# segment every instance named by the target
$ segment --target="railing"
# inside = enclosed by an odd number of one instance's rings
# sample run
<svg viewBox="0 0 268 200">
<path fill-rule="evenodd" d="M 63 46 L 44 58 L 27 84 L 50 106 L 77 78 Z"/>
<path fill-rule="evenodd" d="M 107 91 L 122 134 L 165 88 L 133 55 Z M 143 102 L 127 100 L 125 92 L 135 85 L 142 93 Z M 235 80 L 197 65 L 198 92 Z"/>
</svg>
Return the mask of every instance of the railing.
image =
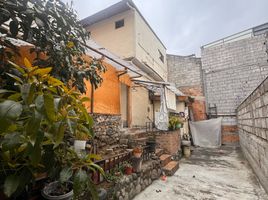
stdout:
<svg viewBox="0 0 268 200">
<path fill-rule="evenodd" d="M 149 160 L 151 156 L 152 152 L 150 152 L 150 148 L 147 144 L 147 146 L 144 146 L 143 149 L 142 160 L 145 161 Z"/>
<path fill-rule="evenodd" d="M 127 152 L 125 153 L 119 154 L 115 156 L 109 157 L 109 158 L 97 161 L 94 163 L 96 164 L 103 168 L 103 170 L 105 173 L 110 172 L 117 167 L 119 167 L 124 161 L 128 161 L 131 159 L 132 153 L 133 152 Z M 99 171 L 95 171 L 97 172 L 92 173 L 92 179 L 95 184 L 98 184 L 105 180 L 104 179 L 104 178 Z"/>
</svg>

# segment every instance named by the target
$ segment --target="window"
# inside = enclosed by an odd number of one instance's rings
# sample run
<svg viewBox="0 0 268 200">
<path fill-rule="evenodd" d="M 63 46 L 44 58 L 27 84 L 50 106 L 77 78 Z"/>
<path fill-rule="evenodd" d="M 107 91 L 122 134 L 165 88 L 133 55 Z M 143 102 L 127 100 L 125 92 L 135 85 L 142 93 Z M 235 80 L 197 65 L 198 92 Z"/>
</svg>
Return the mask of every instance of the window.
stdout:
<svg viewBox="0 0 268 200">
<path fill-rule="evenodd" d="M 159 58 L 164 64 L 164 57 L 163 54 L 159 51 L 161 50 L 158 50 L 159 54 Z"/>
<path fill-rule="evenodd" d="M 119 20 L 115 22 L 115 29 L 116 29 L 120 28 L 124 26 L 124 19 L 120 20 Z"/>
</svg>

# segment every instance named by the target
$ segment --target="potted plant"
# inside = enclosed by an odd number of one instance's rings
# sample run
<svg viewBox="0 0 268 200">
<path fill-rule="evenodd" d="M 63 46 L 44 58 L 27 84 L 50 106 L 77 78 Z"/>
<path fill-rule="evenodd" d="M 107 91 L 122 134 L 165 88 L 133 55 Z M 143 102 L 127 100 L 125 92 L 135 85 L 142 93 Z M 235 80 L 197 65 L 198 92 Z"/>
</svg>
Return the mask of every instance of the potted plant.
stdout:
<svg viewBox="0 0 268 200">
<path fill-rule="evenodd" d="M 141 147 L 135 147 L 133 150 L 133 156 L 137 158 L 141 158 L 142 154 L 142 152 L 143 152 Z"/>
<path fill-rule="evenodd" d="M 71 200 L 73 197 L 73 182 L 69 181 L 72 176 L 72 170 L 69 168 L 65 168 L 61 171 L 59 180 L 57 181 L 52 182 L 45 186 L 42 191 L 42 195 L 45 199 L 52 200 Z"/>
<path fill-rule="evenodd" d="M 90 137 L 87 133 L 84 132 L 78 131 L 75 133 L 74 148 L 76 152 L 81 152 L 79 151 L 85 150 L 86 146 L 87 139 L 88 141 Z"/>
<path fill-rule="evenodd" d="M 123 163 L 124 173 L 127 175 L 131 175 L 133 171 L 133 167 L 132 167 L 131 163 L 130 163 L 126 161 Z"/>
<path fill-rule="evenodd" d="M 93 136 L 92 130 L 93 122 L 92 118 L 87 112 L 83 104 L 86 99 L 80 98 L 80 93 L 66 88 L 63 83 L 50 75 L 51 68 L 40 68 L 36 66 L 33 67 L 27 59 L 25 59 L 25 67 L 21 67 L 11 62 L 10 63 L 11 72 L 9 74 L 15 81 L 16 88 L 13 90 L 1 90 L 0 97 L 0 144 L 0 156 L 1 160 L 0 167 L 5 170 L 0 171 L 0 183 L 5 195 L 12 198 L 20 198 L 20 194 L 27 192 L 35 182 L 36 174 L 47 173 L 49 179 L 54 179 L 58 172 L 68 164 L 74 169 L 72 177 L 74 181 L 73 185 L 74 189 L 74 195 L 79 194 L 81 186 L 86 185 L 81 189 L 90 188 L 94 188 L 90 181 L 89 176 L 86 172 L 89 170 L 96 169 L 104 173 L 102 169 L 91 160 L 97 156 L 93 154 L 89 154 L 83 157 L 79 157 L 75 151 L 71 148 L 71 144 L 69 139 L 74 137 L 74 132 L 83 132 Z M 67 183 L 70 187 L 71 183 Z M 15 69 L 13 74 L 12 69 Z"/>
<path fill-rule="evenodd" d="M 180 119 L 178 118 L 180 117 L 174 116 L 170 116 L 169 119 L 169 130 L 174 131 L 172 130 L 176 130 L 182 127 L 182 123 Z"/>
</svg>

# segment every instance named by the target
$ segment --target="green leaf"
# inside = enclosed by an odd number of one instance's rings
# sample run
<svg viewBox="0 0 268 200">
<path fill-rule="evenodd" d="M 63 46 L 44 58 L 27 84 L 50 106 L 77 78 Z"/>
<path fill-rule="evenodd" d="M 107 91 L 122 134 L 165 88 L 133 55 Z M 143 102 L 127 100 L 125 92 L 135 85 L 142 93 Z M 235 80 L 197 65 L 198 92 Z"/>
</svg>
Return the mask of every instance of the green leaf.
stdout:
<svg viewBox="0 0 268 200">
<path fill-rule="evenodd" d="M 59 181 L 62 183 L 66 182 L 71 178 L 72 174 L 73 173 L 71 168 L 66 167 L 65 169 L 64 167 L 60 173 L 60 177 Z"/>
<path fill-rule="evenodd" d="M 79 168 L 78 172 L 75 173 L 74 177 L 73 188 L 74 192 L 74 196 L 78 196 L 82 191 L 86 185 L 88 181 L 88 176 L 84 170 L 80 169 Z"/>
<path fill-rule="evenodd" d="M 92 159 L 101 160 L 101 156 L 96 154 L 88 154 L 86 158 L 92 160 Z"/>
<path fill-rule="evenodd" d="M 57 86 L 64 85 L 63 82 L 62 82 L 59 80 L 55 78 L 50 76 L 48 79 L 48 84 L 54 86 L 54 87 Z"/>
<path fill-rule="evenodd" d="M 47 116 L 50 121 L 55 121 L 56 118 L 55 113 L 54 100 L 53 95 L 52 95 L 48 93 L 44 95 L 44 105 L 46 113 Z"/>
<path fill-rule="evenodd" d="M 8 196 L 6 197 L 11 197 L 11 196 L 17 189 L 19 185 L 19 177 L 15 175 L 11 175 L 7 177 L 4 183 L 4 193 Z"/>
<path fill-rule="evenodd" d="M 10 64 L 18 70 L 21 74 L 25 74 L 25 70 L 21 67 L 14 63 L 10 61 L 7 62 Z"/>
<path fill-rule="evenodd" d="M 33 73 L 34 75 L 38 75 L 43 76 L 49 74 L 52 69 L 52 67 L 47 67 L 49 68 L 40 68 L 34 71 Z"/>
<path fill-rule="evenodd" d="M 37 111 L 35 110 L 28 122 L 26 126 L 26 132 L 28 136 L 30 136 L 31 141 L 32 145 L 35 145 L 36 139 L 37 134 L 41 124 L 40 124 L 42 119 L 42 115 Z"/>
<path fill-rule="evenodd" d="M 22 105 L 19 103 L 11 100 L 7 100 L 1 103 L 0 104 L 0 118 L 15 119 L 16 119 L 21 115 L 22 111 Z"/>
<path fill-rule="evenodd" d="M 83 97 L 79 100 L 82 102 L 86 102 L 90 101 L 90 98 L 88 97 Z"/>
<path fill-rule="evenodd" d="M 25 84 L 21 85 L 21 95 L 25 103 L 28 105 L 32 103 L 34 96 L 35 88 L 35 84 L 33 83 L 31 84 Z"/>
<path fill-rule="evenodd" d="M 4 151 L 13 150 L 15 147 L 20 145 L 21 143 L 21 134 L 16 132 L 14 133 L 6 134 L 3 139 L 2 142 L 2 147 Z"/>
<path fill-rule="evenodd" d="M 65 130 L 66 128 L 65 123 L 61 123 L 59 126 L 57 133 L 56 131 L 56 136 L 54 148 L 55 148 L 63 141 Z"/>
<path fill-rule="evenodd" d="M 20 93 L 16 93 L 11 95 L 8 97 L 8 100 L 19 101 L 21 97 L 21 94 Z"/>
<path fill-rule="evenodd" d="M 36 167 L 39 163 L 41 159 L 41 149 L 40 145 L 37 145 L 37 142 L 34 147 L 32 152 L 31 152 L 29 156 L 31 161 L 31 164 Z"/>
<path fill-rule="evenodd" d="M 15 91 L 3 89 L 0 89 L 0 94 L 11 93 L 15 93 Z"/>
<path fill-rule="evenodd" d="M 35 100 L 36 109 L 40 112 L 42 112 L 44 105 L 44 96 L 42 95 L 38 95 L 36 99 Z"/>
<path fill-rule="evenodd" d="M 6 73 L 7 75 L 11 77 L 17 81 L 21 83 L 23 83 L 22 79 L 19 77 L 15 75 L 8 73 Z"/>
</svg>

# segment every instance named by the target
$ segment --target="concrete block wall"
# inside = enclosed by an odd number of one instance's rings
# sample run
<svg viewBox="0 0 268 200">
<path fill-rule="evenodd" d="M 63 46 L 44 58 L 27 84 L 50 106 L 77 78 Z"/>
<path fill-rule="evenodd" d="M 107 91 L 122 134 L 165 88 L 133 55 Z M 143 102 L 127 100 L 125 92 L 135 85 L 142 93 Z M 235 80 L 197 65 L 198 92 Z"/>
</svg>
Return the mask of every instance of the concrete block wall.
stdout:
<svg viewBox="0 0 268 200">
<path fill-rule="evenodd" d="M 201 62 L 201 58 L 198 58 L 193 55 L 191 56 L 168 55 L 167 55 L 168 75 L 168 81 L 174 83 L 178 89 L 180 89 L 183 93 L 187 95 L 196 97 L 192 107 L 193 111 L 194 120 L 197 121 L 206 119 L 205 100 L 202 85 Z"/>
<path fill-rule="evenodd" d="M 207 108 L 209 104 L 214 105 L 216 103 L 218 115 L 223 116 L 223 126 L 234 126 L 231 128 L 235 129 L 237 124 L 236 115 L 236 108 L 265 78 L 268 74 L 268 67 L 266 49 L 264 43 L 266 39 L 264 34 L 257 36 L 253 36 L 249 38 L 239 40 L 219 45 L 201 48 L 202 67 L 202 71 L 204 83 L 204 88 L 207 104 Z M 223 143 L 233 143 L 236 137 L 238 143 L 238 135 L 237 131 L 230 131 L 223 127 Z"/>
<path fill-rule="evenodd" d="M 201 76 L 200 69 L 201 71 L 201 58 L 197 58 L 193 56 L 187 56 L 169 55 L 168 53 L 167 57 L 168 71 L 168 81 L 174 83 L 175 83 L 176 87 L 191 86 L 200 86 L 202 85 Z"/>
<path fill-rule="evenodd" d="M 268 78 L 266 78 L 257 88 L 254 92 L 250 94 L 242 104 L 238 106 L 237 112 L 238 128 L 240 140 L 240 144 L 245 156 L 248 160 L 259 179 L 268 194 Z"/>
</svg>

